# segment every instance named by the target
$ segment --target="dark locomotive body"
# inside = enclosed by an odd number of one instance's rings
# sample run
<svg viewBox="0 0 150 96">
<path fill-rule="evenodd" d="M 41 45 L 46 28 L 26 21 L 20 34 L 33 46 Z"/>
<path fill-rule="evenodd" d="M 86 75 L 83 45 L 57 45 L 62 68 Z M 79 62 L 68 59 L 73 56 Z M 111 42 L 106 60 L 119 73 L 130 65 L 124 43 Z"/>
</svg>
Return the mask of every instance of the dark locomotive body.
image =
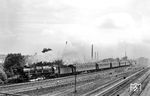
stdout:
<svg viewBox="0 0 150 96">
<path fill-rule="evenodd" d="M 26 67 L 23 69 L 25 74 L 30 78 L 28 79 L 35 79 L 41 77 L 39 78 L 46 79 L 60 77 L 66 76 L 73 75 L 75 71 L 75 67 L 76 68 L 76 72 L 77 74 L 84 73 L 92 72 L 96 71 L 100 71 L 108 69 L 118 68 L 119 67 L 129 66 L 133 63 L 128 60 L 122 60 L 116 61 L 118 60 L 114 60 L 112 61 L 106 61 L 92 62 L 80 64 L 72 65 L 59 65 L 41 64 L 43 66 L 36 66 Z"/>
</svg>

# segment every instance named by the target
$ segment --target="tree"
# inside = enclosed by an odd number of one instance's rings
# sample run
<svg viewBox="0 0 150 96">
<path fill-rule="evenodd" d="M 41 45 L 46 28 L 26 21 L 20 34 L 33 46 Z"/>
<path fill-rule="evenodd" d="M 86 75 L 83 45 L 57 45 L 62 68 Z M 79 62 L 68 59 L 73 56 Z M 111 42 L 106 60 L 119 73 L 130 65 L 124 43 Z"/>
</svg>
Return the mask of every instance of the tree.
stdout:
<svg viewBox="0 0 150 96">
<path fill-rule="evenodd" d="M 5 59 L 4 64 L 4 69 L 6 72 L 6 73 L 9 77 L 15 75 L 21 75 L 23 71 L 23 68 L 25 64 L 25 60 L 24 56 L 23 56 L 19 53 L 17 54 L 8 54 Z"/>
</svg>

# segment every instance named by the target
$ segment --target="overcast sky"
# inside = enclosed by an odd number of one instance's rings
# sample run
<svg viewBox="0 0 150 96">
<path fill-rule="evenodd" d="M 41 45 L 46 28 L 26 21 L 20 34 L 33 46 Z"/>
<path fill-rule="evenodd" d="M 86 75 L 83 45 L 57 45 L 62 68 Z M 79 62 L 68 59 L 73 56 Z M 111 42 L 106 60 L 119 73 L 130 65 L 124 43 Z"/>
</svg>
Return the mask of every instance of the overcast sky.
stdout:
<svg viewBox="0 0 150 96">
<path fill-rule="evenodd" d="M 0 53 L 5 54 L 13 52 L 19 52 L 23 54 L 33 54 L 36 52 L 41 55 L 42 48 L 46 47 L 51 48 L 55 51 L 55 54 L 60 55 L 65 51 L 63 50 L 68 50 L 74 54 L 79 55 L 86 57 L 90 56 L 90 48 L 92 43 L 94 44 L 95 50 L 99 52 L 100 58 L 111 57 L 119 57 L 124 55 L 126 49 L 128 57 L 138 57 L 143 56 L 150 57 L 150 5 L 150 0 L 0 0 Z M 68 47 L 64 45 L 68 40 Z"/>
</svg>

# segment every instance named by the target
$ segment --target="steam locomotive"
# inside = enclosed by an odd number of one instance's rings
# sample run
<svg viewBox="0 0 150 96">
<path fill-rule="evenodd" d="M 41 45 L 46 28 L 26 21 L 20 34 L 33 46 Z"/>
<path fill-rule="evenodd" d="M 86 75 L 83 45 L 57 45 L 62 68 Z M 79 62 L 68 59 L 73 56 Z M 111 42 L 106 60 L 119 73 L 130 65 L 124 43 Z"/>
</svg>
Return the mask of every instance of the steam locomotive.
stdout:
<svg viewBox="0 0 150 96">
<path fill-rule="evenodd" d="M 76 72 L 78 74 L 91 72 L 104 70 L 108 69 L 112 69 L 115 68 L 128 66 L 132 65 L 132 62 L 129 60 L 114 60 L 112 61 L 106 61 L 92 62 L 79 64 L 71 65 L 60 65 L 62 66 L 58 65 L 47 65 L 32 67 L 25 67 L 23 70 L 26 75 L 31 79 L 32 78 L 42 77 L 43 78 L 52 78 L 64 76 L 72 75 Z"/>
</svg>

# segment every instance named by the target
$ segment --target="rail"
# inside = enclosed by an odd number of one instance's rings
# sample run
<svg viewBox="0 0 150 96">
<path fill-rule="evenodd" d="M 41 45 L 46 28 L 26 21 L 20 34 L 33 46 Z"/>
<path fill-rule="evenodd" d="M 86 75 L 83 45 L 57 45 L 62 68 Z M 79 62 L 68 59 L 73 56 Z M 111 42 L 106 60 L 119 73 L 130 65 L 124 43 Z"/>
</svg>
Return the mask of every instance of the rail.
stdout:
<svg viewBox="0 0 150 96">
<path fill-rule="evenodd" d="M 150 78 L 150 74 L 149 74 L 140 82 L 141 86 L 141 90 L 137 93 L 136 91 L 132 91 L 130 95 L 130 96 L 134 96 L 136 93 L 136 96 L 140 96 L 143 91 L 148 83 Z"/>
<path fill-rule="evenodd" d="M 117 83 L 112 86 L 111 86 L 105 90 L 104 90 L 101 92 L 95 95 L 96 96 L 113 96 L 110 94 L 115 94 L 113 93 L 117 91 L 122 87 L 120 86 L 127 85 L 127 82 L 131 81 L 129 82 L 131 82 L 135 79 L 137 78 L 135 77 L 143 74 L 147 71 L 149 70 L 142 70 L 138 72 L 132 75 L 121 81 Z M 114 92 L 114 90 L 115 90 L 115 91 Z"/>
<path fill-rule="evenodd" d="M 37 88 L 42 86 L 43 88 L 48 87 L 52 87 L 58 85 L 56 86 L 68 83 L 67 81 L 70 81 L 68 82 L 73 83 L 74 76 L 68 76 L 70 77 L 65 77 L 52 79 L 40 81 L 31 82 L 23 83 L 16 84 L 3 86 L 0 86 L 0 90 L 1 92 L 5 92 L 8 90 L 15 90 L 13 91 L 14 93 L 16 89 L 16 93 L 18 91 L 17 88 L 19 89 L 20 88 L 25 88 L 23 89 L 24 91 L 33 90 Z M 98 72 L 96 72 L 87 74 L 77 75 L 79 76 L 78 79 L 79 82 L 82 81 L 87 80 L 85 79 L 89 79 L 83 76 L 88 76 L 89 75 L 91 80 L 92 78 L 93 80 L 94 76 L 95 76 L 95 77 L 101 74 L 97 74 L 96 73 Z M 109 70 L 105 71 L 102 73 L 108 72 L 108 71 Z M 81 77 L 84 79 L 81 80 L 80 76 Z M 95 74 L 97 75 L 91 75 L 94 74 Z M 98 73 L 100 73 L 99 71 Z M 5 89 L 6 91 L 4 91 Z M 60 82 L 57 82 L 58 81 Z"/>
</svg>

